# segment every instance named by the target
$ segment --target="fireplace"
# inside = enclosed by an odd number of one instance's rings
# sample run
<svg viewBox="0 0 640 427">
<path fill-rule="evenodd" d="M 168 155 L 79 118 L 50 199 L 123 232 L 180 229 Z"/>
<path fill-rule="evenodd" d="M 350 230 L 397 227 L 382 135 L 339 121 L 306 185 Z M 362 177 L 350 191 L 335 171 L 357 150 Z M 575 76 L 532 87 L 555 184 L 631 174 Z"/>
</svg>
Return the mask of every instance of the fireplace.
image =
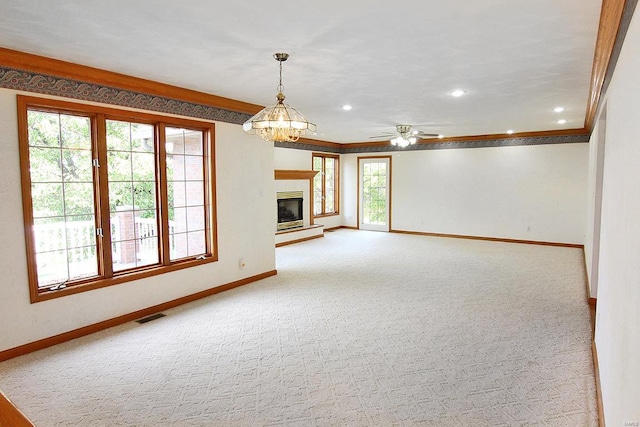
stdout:
<svg viewBox="0 0 640 427">
<path fill-rule="evenodd" d="M 279 231 L 294 228 L 303 227 L 303 193 L 300 191 L 293 191 L 289 192 L 277 192 L 277 216 L 278 220 L 277 229 Z"/>
</svg>

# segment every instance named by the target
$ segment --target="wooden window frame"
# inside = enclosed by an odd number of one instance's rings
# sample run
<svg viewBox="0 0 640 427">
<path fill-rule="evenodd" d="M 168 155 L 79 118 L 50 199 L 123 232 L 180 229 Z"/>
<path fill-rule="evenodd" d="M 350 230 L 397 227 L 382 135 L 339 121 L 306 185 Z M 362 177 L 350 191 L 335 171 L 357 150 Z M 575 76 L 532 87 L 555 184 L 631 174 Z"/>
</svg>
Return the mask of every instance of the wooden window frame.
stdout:
<svg viewBox="0 0 640 427">
<path fill-rule="evenodd" d="M 321 214 L 315 214 L 315 194 L 312 194 L 312 209 L 314 218 L 330 217 L 339 215 L 340 201 L 340 156 L 335 154 L 312 152 L 312 158 L 311 169 L 314 170 L 314 161 L 316 157 L 322 158 L 322 169 L 321 173 L 322 179 L 322 199 L 323 201 Z M 325 165 L 327 157 L 335 160 L 334 175 L 334 212 L 326 213 L 324 201 L 326 196 L 325 181 L 324 177 L 326 165 Z"/>
<path fill-rule="evenodd" d="M 30 298 L 33 303 L 114 285 L 218 261 L 215 156 L 215 127 L 213 123 L 93 105 L 21 95 L 17 95 L 18 129 L 24 224 Z M 94 168 L 93 177 L 95 192 L 94 213 L 97 227 L 102 228 L 103 236 L 97 239 L 98 276 L 69 282 L 65 288 L 54 290 L 38 287 L 35 241 L 32 231 L 34 225 L 30 169 L 28 124 L 27 115 L 30 110 L 90 117 L 93 158 L 97 158 L 101 167 Z M 109 211 L 106 136 L 106 120 L 116 120 L 150 124 L 155 127 L 156 163 L 156 178 L 159 245 L 159 263 L 113 273 L 111 256 L 111 231 Z M 169 246 L 169 224 L 167 191 L 165 127 L 178 127 L 203 132 L 204 200 L 206 216 L 205 225 L 205 243 L 206 253 L 202 256 L 185 258 L 170 261 Z"/>
</svg>

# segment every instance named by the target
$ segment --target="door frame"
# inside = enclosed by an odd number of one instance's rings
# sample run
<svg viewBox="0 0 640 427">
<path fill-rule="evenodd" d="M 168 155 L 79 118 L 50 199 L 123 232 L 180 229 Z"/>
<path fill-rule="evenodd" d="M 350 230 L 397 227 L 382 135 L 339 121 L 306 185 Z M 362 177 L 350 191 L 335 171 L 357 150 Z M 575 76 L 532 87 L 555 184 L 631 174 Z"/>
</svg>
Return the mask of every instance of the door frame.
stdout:
<svg viewBox="0 0 640 427">
<path fill-rule="evenodd" d="M 356 225 L 357 229 L 360 229 L 360 206 L 361 202 L 360 187 L 360 161 L 370 159 L 388 159 L 389 164 L 388 171 L 388 204 L 387 208 L 388 212 L 388 228 L 387 232 L 392 231 L 392 160 L 392 155 L 382 155 L 380 156 L 357 156 L 357 177 L 356 181 L 357 191 L 357 221 Z"/>
</svg>

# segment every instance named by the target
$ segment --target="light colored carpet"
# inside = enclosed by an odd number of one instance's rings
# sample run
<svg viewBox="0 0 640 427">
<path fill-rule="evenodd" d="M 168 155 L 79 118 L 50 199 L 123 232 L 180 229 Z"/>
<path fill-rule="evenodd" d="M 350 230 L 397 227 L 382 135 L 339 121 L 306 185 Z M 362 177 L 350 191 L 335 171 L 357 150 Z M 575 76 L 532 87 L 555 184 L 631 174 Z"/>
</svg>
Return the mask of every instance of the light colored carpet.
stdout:
<svg viewBox="0 0 640 427">
<path fill-rule="evenodd" d="M 0 364 L 0 388 L 39 426 L 329 426 L 425 425 L 430 426 L 597 426 L 588 306 L 585 297 L 582 250 L 574 249 L 345 230 L 326 233 L 326 237 L 277 249 L 277 276 L 165 312 L 168 316 L 142 325 L 131 323 Z"/>
</svg>

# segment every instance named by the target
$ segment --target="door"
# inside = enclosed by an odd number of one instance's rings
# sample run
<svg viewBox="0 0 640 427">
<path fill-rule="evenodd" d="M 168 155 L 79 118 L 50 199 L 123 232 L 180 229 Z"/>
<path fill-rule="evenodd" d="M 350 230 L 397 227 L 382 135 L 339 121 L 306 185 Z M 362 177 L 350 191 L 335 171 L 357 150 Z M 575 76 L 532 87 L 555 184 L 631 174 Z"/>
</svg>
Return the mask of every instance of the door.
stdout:
<svg viewBox="0 0 640 427">
<path fill-rule="evenodd" d="M 364 230 L 389 231 L 390 227 L 390 211 L 391 189 L 390 185 L 391 167 L 391 157 L 378 157 L 358 158 L 359 180 L 359 228 Z"/>
</svg>

